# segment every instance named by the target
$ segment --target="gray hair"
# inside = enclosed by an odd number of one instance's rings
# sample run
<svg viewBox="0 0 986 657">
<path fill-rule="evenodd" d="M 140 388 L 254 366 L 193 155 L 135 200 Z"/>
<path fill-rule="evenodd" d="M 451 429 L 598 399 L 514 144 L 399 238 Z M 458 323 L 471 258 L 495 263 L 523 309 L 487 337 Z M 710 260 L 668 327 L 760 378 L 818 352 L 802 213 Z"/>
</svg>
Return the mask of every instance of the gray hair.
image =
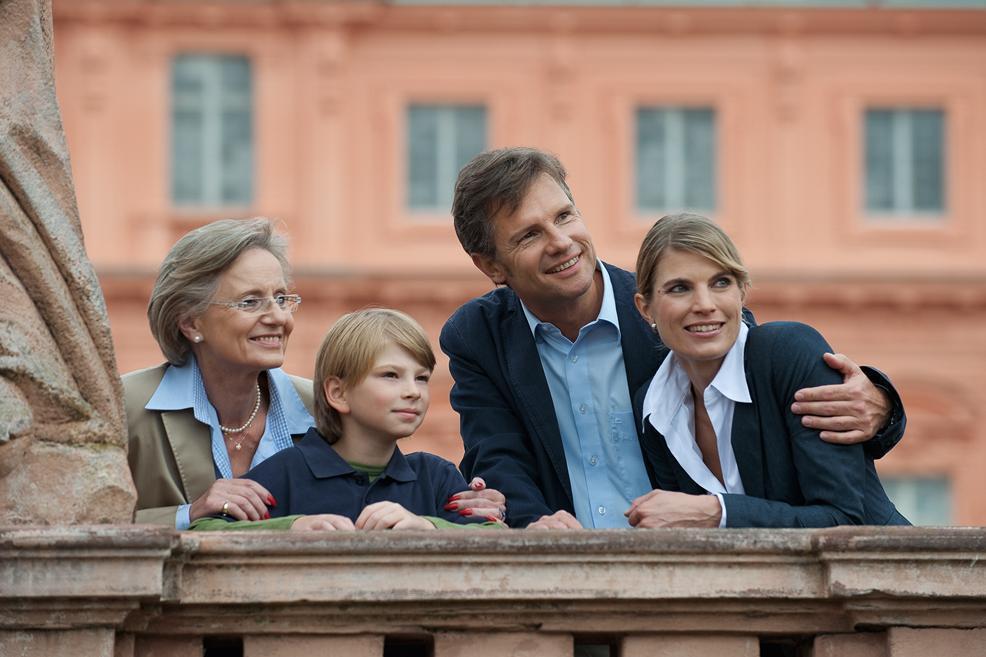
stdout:
<svg viewBox="0 0 986 657">
<path fill-rule="evenodd" d="M 171 249 L 162 263 L 150 297 L 147 313 L 151 331 L 165 357 L 171 364 L 179 366 L 185 363 L 191 346 L 180 330 L 179 323 L 183 318 L 194 318 L 204 313 L 218 286 L 219 276 L 244 252 L 252 248 L 261 248 L 275 256 L 280 263 L 286 280 L 291 272 L 286 255 L 286 239 L 276 232 L 273 220 L 260 217 L 248 219 L 227 219 L 215 221 L 188 232 Z"/>
</svg>

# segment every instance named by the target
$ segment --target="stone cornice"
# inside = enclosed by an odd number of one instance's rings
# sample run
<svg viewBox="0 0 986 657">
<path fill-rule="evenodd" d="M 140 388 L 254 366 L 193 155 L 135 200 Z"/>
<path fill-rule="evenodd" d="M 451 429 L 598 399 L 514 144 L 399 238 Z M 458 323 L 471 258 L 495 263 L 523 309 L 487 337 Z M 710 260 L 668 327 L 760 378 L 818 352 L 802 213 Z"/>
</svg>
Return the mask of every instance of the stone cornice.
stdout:
<svg viewBox="0 0 986 657">
<path fill-rule="evenodd" d="M 542 631 L 628 633 L 650 631 L 828 632 L 900 625 L 986 627 L 986 528 L 839 528 L 824 530 L 665 530 L 549 532 L 416 532 L 296 534 L 275 532 L 180 534 L 164 529 L 104 526 L 0 529 L 0 608 L 4 628 L 112 625 L 155 634 L 242 633 L 244 613 L 259 622 L 250 633 L 448 631 L 537 628 Z"/>
<path fill-rule="evenodd" d="M 215 0 L 208 2 L 189 2 L 185 0 L 74 0 L 55 3 L 55 20 L 95 23 L 120 22 L 153 26 L 242 26 L 246 27 L 367 26 L 405 30 L 551 32 L 568 33 L 605 32 L 662 34 L 668 37 L 719 34 L 761 34 L 785 36 L 831 34 L 837 35 L 858 34 L 907 37 L 924 36 L 978 36 L 986 32 L 986 12 L 972 9 L 840 8 L 752 7 L 737 8 L 634 6 L 610 7 L 573 6 L 464 6 L 458 5 L 396 6 L 381 0 Z"/>
</svg>

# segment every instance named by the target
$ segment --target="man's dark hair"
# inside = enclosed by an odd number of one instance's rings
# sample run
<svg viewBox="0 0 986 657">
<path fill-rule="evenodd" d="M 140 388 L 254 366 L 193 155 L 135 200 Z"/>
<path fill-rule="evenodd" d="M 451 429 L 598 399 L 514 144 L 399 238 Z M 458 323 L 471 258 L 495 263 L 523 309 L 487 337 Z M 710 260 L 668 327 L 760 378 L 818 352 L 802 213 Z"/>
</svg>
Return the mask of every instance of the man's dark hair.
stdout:
<svg viewBox="0 0 986 657">
<path fill-rule="evenodd" d="M 542 174 L 548 174 L 564 191 L 574 204 L 572 194 L 565 180 L 566 172 L 559 160 L 553 155 L 536 149 L 523 147 L 513 147 L 487 151 L 475 157 L 460 170 L 456 183 L 452 207 L 455 230 L 461 245 L 467 253 L 494 257 L 493 219 L 503 211 L 510 215 L 516 211 L 533 182 Z"/>
</svg>

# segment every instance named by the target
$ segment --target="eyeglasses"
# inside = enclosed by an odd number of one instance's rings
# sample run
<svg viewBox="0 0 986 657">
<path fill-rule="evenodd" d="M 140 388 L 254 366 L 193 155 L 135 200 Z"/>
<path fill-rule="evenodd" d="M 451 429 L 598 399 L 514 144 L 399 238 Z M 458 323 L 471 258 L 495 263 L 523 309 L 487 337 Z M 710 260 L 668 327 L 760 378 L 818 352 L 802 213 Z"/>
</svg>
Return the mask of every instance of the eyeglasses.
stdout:
<svg viewBox="0 0 986 657">
<path fill-rule="evenodd" d="M 300 295 L 293 294 L 287 295 L 283 294 L 279 294 L 272 297 L 265 297 L 261 298 L 253 297 L 249 297 L 238 301 L 208 302 L 212 305 L 217 305 L 236 310 L 249 314 L 261 314 L 267 312 L 270 308 L 272 304 L 276 304 L 279 309 L 293 314 L 301 304 L 302 300 Z"/>
</svg>

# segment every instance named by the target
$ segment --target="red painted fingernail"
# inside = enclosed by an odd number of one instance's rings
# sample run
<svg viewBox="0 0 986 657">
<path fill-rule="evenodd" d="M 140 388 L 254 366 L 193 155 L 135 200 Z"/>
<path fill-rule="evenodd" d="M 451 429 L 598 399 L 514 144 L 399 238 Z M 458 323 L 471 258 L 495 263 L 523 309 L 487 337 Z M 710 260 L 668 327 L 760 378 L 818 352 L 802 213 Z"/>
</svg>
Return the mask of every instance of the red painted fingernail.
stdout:
<svg viewBox="0 0 986 657">
<path fill-rule="evenodd" d="M 277 506 L 277 505 L 276 501 L 272 495 L 268 495 L 267 501 L 270 506 Z"/>
<path fill-rule="evenodd" d="M 495 516 L 491 515 L 486 515 L 485 517 L 488 521 L 495 522 L 499 522 L 499 518 Z"/>
<path fill-rule="evenodd" d="M 458 508 L 458 504 L 453 502 L 447 504 L 442 508 L 447 511 L 453 511 L 457 509 Z"/>
<path fill-rule="evenodd" d="M 473 515 L 473 510 L 470 508 L 466 508 L 459 511 L 459 515 L 466 516 Z"/>
<path fill-rule="evenodd" d="M 264 519 L 270 519 L 271 516 L 270 516 L 269 512 L 265 512 L 264 515 Z"/>
<path fill-rule="evenodd" d="M 457 493 L 452 495 L 447 499 L 451 502 L 452 501 L 458 500 L 460 496 L 461 495 Z"/>
</svg>

